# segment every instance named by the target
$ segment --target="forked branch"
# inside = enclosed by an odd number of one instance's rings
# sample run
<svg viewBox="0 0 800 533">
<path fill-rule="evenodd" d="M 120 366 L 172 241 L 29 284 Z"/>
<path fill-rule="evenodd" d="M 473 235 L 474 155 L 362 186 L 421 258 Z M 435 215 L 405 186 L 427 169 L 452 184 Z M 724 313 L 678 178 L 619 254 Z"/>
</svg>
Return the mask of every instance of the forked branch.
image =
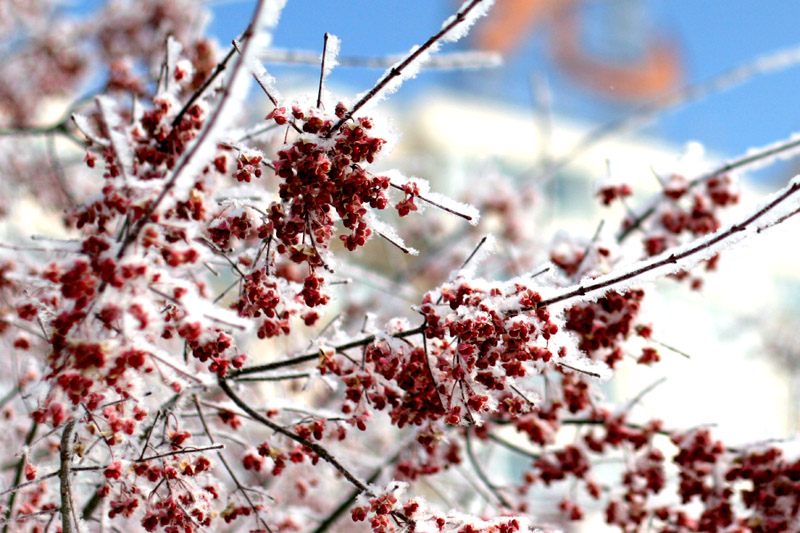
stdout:
<svg viewBox="0 0 800 533">
<path fill-rule="evenodd" d="M 472 0 L 444 25 L 441 30 L 432 36 L 422 45 L 414 50 L 401 62 L 392 68 L 383 76 L 379 80 L 373 88 L 369 91 L 357 102 L 334 125 L 329 132 L 328 138 L 337 132 L 342 126 L 348 120 L 392 81 L 403 73 L 412 63 L 434 47 L 446 34 L 465 21 L 470 13 L 481 3 L 487 3 L 491 0 Z"/>
</svg>

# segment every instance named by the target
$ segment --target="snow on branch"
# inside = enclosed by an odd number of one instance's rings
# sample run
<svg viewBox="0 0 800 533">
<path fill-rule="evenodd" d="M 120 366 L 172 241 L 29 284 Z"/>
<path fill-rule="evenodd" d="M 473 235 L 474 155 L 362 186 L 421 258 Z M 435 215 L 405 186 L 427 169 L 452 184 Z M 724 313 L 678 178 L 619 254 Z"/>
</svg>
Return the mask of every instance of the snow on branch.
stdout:
<svg viewBox="0 0 800 533">
<path fill-rule="evenodd" d="M 687 185 L 689 189 L 693 188 L 717 176 L 737 170 L 755 170 L 763 168 L 777 161 L 781 161 L 800 156 L 800 133 L 794 133 L 789 138 L 761 148 L 750 149 L 743 156 L 733 159 L 710 171 L 702 174 L 689 181 Z M 622 242 L 648 218 L 655 212 L 657 206 L 664 198 L 662 194 L 657 194 L 649 203 L 618 235 L 617 242 Z"/>
<path fill-rule="evenodd" d="M 169 193 L 173 193 L 180 197 L 182 193 L 186 193 L 192 185 L 194 178 L 213 157 L 215 152 L 214 148 L 223 135 L 234 115 L 232 110 L 236 103 L 241 102 L 247 94 L 248 84 L 246 77 L 242 76 L 243 65 L 249 64 L 258 53 L 260 43 L 268 42 L 267 34 L 263 29 L 275 25 L 285 0 L 260 0 L 255 10 L 251 24 L 245 32 L 246 40 L 239 55 L 232 66 L 230 77 L 219 101 L 214 107 L 198 136 L 176 163 L 172 175 L 165 182 L 158 197 L 151 203 L 145 213 L 125 239 L 119 249 L 117 258 L 121 258 L 159 207 Z"/>
<path fill-rule="evenodd" d="M 462 5 L 458 12 L 443 23 L 441 30 L 426 41 L 423 45 L 412 48 L 406 58 L 389 68 L 379 80 L 374 87 L 362 95 L 349 111 L 332 127 L 328 136 L 332 136 L 341 126 L 370 101 L 374 103 L 396 91 L 406 79 L 415 77 L 421 66 L 428 60 L 430 55 L 438 50 L 441 42 L 454 42 L 464 36 L 473 23 L 480 17 L 485 15 L 493 3 L 493 0 L 470 0 Z"/>
<path fill-rule="evenodd" d="M 773 194 L 751 214 L 739 222 L 683 245 L 666 251 L 655 257 L 634 263 L 624 269 L 589 280 L 584 280 L 580 284 L 562 289 L 544 298 L 536 307 L 544 307 L 569 300 L 598 298 L 610 290 L 623 290 L 630 281 L 634 280 L 639 284 L 673 273 L 689 269 L 720 252 L 733 246 L 745 239 L 760 234 L 763 230 L 786 220 L 798 212 L 800 205 L 800 195 L 795 195 L 800 188 L 800 176 L 796 176 L 788 186 Z"/>
<path fill-rule="evenodd" d="M 419 70 L 434 70 L 493 68 L 502 66 L 503 62 L 502 56 L 495 52 L 476 50 L 467 50 L 458 52 L 442 53 L 431 57 Z M 320 61 L 320 56 L 317 52 L 280 49 L 270 49 L 259 55 L 262 61 L 268 63 L 285 63 L 305 65 L 318 65 Z M 336 60 L 337 66 L 344 67 L 379 68 L 387 68 L 403 60 L 404 55 L 391 55 L 380 57 L 345 56 L 339 55 Z"/>
</svg>

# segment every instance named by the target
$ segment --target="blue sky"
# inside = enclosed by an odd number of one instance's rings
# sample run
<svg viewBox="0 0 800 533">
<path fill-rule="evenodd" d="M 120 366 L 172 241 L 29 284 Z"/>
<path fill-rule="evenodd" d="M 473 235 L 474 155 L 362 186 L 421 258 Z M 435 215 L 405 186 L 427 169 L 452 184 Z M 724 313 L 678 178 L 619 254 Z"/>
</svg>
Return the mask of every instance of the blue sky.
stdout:
<svg viewBox="0 0 800 533">
<path fill-rule="evenodd" d="M 588 39 L 612 41 L 616 36 L 603 34 L 603 12 L 609 2 L 626 2 L 639 8 L 642 19 L 642 35 L 654 33 L 667 35 L 679 44 L 685 67 L 685 83 L 697 82 L 770 52 L 800 44 L 800 3 L 783 0 L 606 0 L 589 0 L 584 8 Z M 375 55 L 405 52 L 414 44 L 424 41 L 459 4 L 454 0 L 289 0 L 274 40 L 277 47 L 319 51 L 325 31 L 341 37 L 343 55 Z M 800 130 L 798 107 L 800 96 L 800 66 L 749 81 L 744 85 L 663 115 L 648 132 L 678 143 L 695 140 L 720 153 L 735 156 L 752 147 L 765 145 Z M 531 102 L 528 80 L 531 73 L 544 74 L 551 84 L 556 111 L 601 122 L 625 115 L 632 108 L 599 98 L 562 74 L 549 59 L 547 43 L 539 30 L 529 37 L 500 72 L 464 74 L 435 72 L 423 73 L 392 98 L 406 103 L 437 83 L 528 106 Z M 209 31 L 226 43 L 244 28 L 255 3 L 251 0 L 229 0 L 209 3 L 215 15 Z M 352 87 L 353 94 L 366 90 L 381 71 L 339 68 L 333 72 L 332 81 Z M 317 69 L 269 67 L 279 80 L 299 76 L 316 77 Z M 79 2 L 83 9 L 98 2 Z"/>
<path fill-rule="evenodd" d="M 777 0 L 693 0 L 689 1 L 654 0 L 639 2 L 647 30 L 667 34 L 679 43 L 684 58 L 686 82 L 696 82 L 753 59 L 761 54 L 800 44 L 800 3 Z M 313 50 L 320 49 L 323 33 L 327 30 L 343 39 L 342 53 L 357 55 L 401 52 L 422 41 L 437 29 L 456 4 L 448 0 L 289 0 L 275 38 L 275 46 Z M 665 115 L 651 131 L 677 142 L 696 140 L 719 152 L 735 155 L 750 147 L 764 145 L 800 129 L 800 117 L 797 112 L 800 93 L 800 66 L 765 76 Z M 541 36 L 533 34 L 509 61 L 503 72 L 493 74 L 486 84 L 496 97 L 529 105 L 528 75 L 532 72 L 544 73 L 552 85 L 555 109 L 604 121 L 625 114 L 629 108 L 597 98 L 554 69 Z M 216 6 L 212 32 L 227 40 L 239 32 L 252 8 L 252 1 L 225 2 Z M 432 83 L 454 84 L 464 80 L 463 76 L 440 73 L 425 73 L 406 86 L 394 98 L 413 98 Z M 334 71 L 336 81 L 353 83 L 354 93 L 362 90 L 380 74 L 375 71 L 355 72 L 351 69 Z M 488 89 L 480 87 L 481 75 L 468 77 L 471 89 L 489 95 Z"/>
</svg>

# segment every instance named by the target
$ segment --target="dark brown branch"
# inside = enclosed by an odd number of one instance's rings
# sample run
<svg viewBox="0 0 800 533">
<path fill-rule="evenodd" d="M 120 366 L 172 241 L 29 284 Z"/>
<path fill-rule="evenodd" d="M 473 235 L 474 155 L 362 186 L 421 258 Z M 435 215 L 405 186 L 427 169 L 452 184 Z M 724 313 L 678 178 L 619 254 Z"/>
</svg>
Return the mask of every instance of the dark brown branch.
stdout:
<svg viewBox="0 0 800 533">
<path fill-rule="evenodd" d="M 463 270 L 469 263 L 474 257 L 480 249 L 485 243 L 488 237 L 486 234 L 478 243 L 470 254 L 463 262 L 459 268 L 459 270 Z"/>
<path fill-rule="evenodd" d="M 60 468 L 59 472 L 61 504 L 60 508 L 62 524 L 62 533 L 72 533 L 73 514 L 72 497 L 70 478 L 70 474 L 72 455 L 72 442 L 76 421 L 71 419 L 65 426 L 62 433 L 60 455 Z"/>
<path fill-rule="evenodd" d="M 324 533 L 351 507 L 355 500 L 362 491 L 355 489 L 320 523 L 313 533 Z M 366 481 L 367 485 L 375 482 L 385 467 L 397 461 L 402 452 L 398 452 L 385 463 L 374 470 L 370 476 Z"/>
<path fill-rule="evenodd" d="M 138 459 L 133 462 L 145 462 L 166 457 L 191 453 L 201 453 L 205 451 L 225 449 L 223 444 L 213 444 L 210 446 L 195 448 L 184 448 L 179 450 L 171 451 Z"/>
<path fill-rule="evenodd" d="M 793 149 L 800 147 L 800 139 L 793 138 L 785 142 L 767 148 L 752 154 L 746 155 L 728 162 L 709 172 L 699 176 L 688 183 L 688 189 L 691 189 L 717 176 L 746 166 L 759 160 L 768 158 Z M 639 229 L 648 218 L 653 215 L 658 204 L 657 203 L 648 208 L 628 224 L 619 234 L 617 238 L 618 242 L 622 242 L 636 230 Z"/>
<path fill-rule="evenodd" d="M 642 262 L 642 266 L 622 274 L 605 276 L 600 280 L 581 285 L 564 293 L 545 299 L 539 303 L 537 307 L 543 307 L 584 295 L 592 292 L 612 287 L 628 280 L 633 279 L 653 270 L 669 265 L 673 265 L 686 258 L 704 251 L 740 232 L 744 231 L 754 222 L 791 196 L 800 189 L 800 180 L 787 188 L 769 203 L 743 221 L 713 235 L 709 238 L 704 238 L 698 243 L 678 253 L 664 254 L 651 260 Z"/>
<path fill-rule="evenodd" d="M 324 448 L 318 444 L 308 440 L 286 429 L 280 425 L 270 420 L 256 411 L 234 393 L 227 382 L 224 378 L 219 378 L 219 384 L 221 389 L 237 406 L 257 421 L 268 427 L 277 433 L 297 442 L 312 451 L 342 474 L 347 480 L 361 492 L 372 495 L 372 493 L 364 482 L 359 479 L 346 468 L 332 455 Z"/>
<path fill-rule="evenodd" d="M 473 217 L 463 213 L 461 213 L 452 209 L 442 205 L 428 198 L 421 195 L 413 195 L 417 198 L 446 212 L 447 212 L 464 219 L 468 221 L 472 221 Z M 393 183 L 390 183 L 391 186 L 396 189 L 405 192 L 402 187 Z"/>
<path fill-rule="evenodd" d="M 238 370 L 234 370 L 229 373 L 227 377 L 229 379 L 244 375 L 273 370 L 280 368 L 302 364 L 319 358 L 319 351 L 295 357 L 290 359 L 246 367 Z M 333 348 L 338 353 L 354 348 L 370 344 L 376 340 L 375 335 L 369 335 L 364 338 L 339 345 Z M 393 337 L 401 339 L 421 333 L 425 331 L 426 325 L 424 323 L 415 328 L 394 334 Z"/>
<path fill-rule="evenodd" d="M 675 353 L 676 353 L 687 359 L 692 359 L 692 357 L 687 353 L 669 344 L 660 341 L 651 337 L 647 340 L 651 343 L 656 344 Z M 759 228 L 758 232 L 760 232 L 762 228 Z"/>
<path fill-rule="evenodd" d="M 472 2 L 468 5 L 455 16 L 451 22 L 443 26 L 441 30 L 428 39 L 425 43 L 408 55 L 399 65 L 391 68 L 390 72 L 382 77 L 370 91 L 366 94 L 347 112 L 334 124 L 327 136 L 329 138 L 339 130 L 346 121 L 347 121 L 394 79 L 400 75 L 415 60 L 427 51 L 443 37 L 446 33 L 465 20 L 466 16 L 479 4 L 485 0 L 472 0 Z"/>
<path fill-rule="evenodd" d="M 299 373 L 284 375 L 270 376 L 244 377 L 236 378 L 233 380 L 239 382 L 252 381 L 262 382 L 269 381 L 281 381 L 286 380 L 301 379 L 310 377 L 310 373 Z"/>
<path fill-rule="evenodd" d="M 411 254 L 411 250 L 392 239 L 380 231 L 374 230 L 377 235 L 382 238 L 406 254 Z"/>
<path fill-rule="evenodd" d="M 138 460 L 142 460 L 147 449 L 153 431 L 162 413 L 160 408 L 156 413 L 152 424 L 148 428 L 145 433 L 144 438 L 144 443 Z"/>
<path fill-rule="evenodd" d="M 232 68 L 232 73 L 219 101 L 214 107 L 200 134 L 183 157 L 179 161 L 171 176 L 163 185 L 161 191 L 154 201 L 149 204 L 147 209 L 124 240 L 117 254 L 117 259 L 121 259 L 129 246 L 133 244 L 144 227 L 150 220 L 153 214 L 173 188 L 188 165 L 197 155 L 205 140 L 213 129 L 225 110 L 225 103 L 230 97 L 232 86 L 244 62 L 244 56 L 239 54 Z M 243 35 L 246 39 L 245 49 L 251 45 L 252 21 Z M 264 0 L 260 0 L 257 5 L 252 18 L 253 21 L 257 20 L 264 4 Z"/>
<path fill-rule="evenodd" d="M 183 116 L 202 95 L 220 74 L 227 68 L 227 64 L 236 52 L 236 48 L 232 46 L 221 62 L 217 64 L 215 69 L 204 83 L 195 91 L 176 116 L 172 123 L 173 127 L 177 126 L 180 122 Z M 249 35 L 251 28 L 248 27 L 244 35 Z"/>
<path fill-rule="evenodd" d="M 485 235 L 478 243 L 470 254 L 463 262 L 459 268 L 459 271 L 463 270 L 466 265 L 472 260 L 479 250 L 485 243 L 489 235 Z M 441 294 L 437 300 L 436 305 L 440 305 L 445 295 Z"/>
<path fill-rule="evenodd" d="M 253 78 L 274 106 L 277 107 L 278 103 L 277 99 L 273 96 L 269 90 L 264 84 L 256 72 L 251 72 Z M 239 43 L 234 40 L 233 43 L 234 48 L 240 55 L 244 55 L 243 54 L 239 47 Z"/>
<path fill-rule="evenodd" d="M 229 474 L 237 488 L 243 496 L 252 510 L 257 521 L 260 521 L 261 523 L 268 532 L 272 533 L 272 530 L 261 515 L 259 510 L 252 501 L 249 495 L 228 463 L 221 451 L 217 451 L 217 455 L 223 465 Z M 215 441 L 212 433 L 207 423 L 196 393 L 193 397 L 193 401 L 204 431 L 213 446 Z"/>
<path fill-rule="evenodd" d="M 323 49 L 322 54 L 320 68 L 320 75 L 316 107 L 320 109 L 325 76 L 325 67 L 328 41 L 330 37 L 330 34 L 326 32 L 324 35 Z"/>
<path fill-rule="evenodd" d="M 583 369 L 578 368 L 563 362 L 555 361 L 553 362 L 560 366 L 579 373 L 595 378 L 601 378 L 601 375 L 597 373 Z"/>
<path fill-rule="evenodd" d="M 439 392 L 438 384 L 435 378 L 432 367 L 430 363 L 430 358 L 427 345 L 427 339 L 424 331 L 421 336 L 422 336 L 424 355 L 427 369 L 435 391 L 436 391 L 443 413 L 447 413 L 447 407 L 442 396 L 440 390 Z"/>
<path fill-rule="evenodd" d="M 780 217 L 771 223 L 764 226 L 758 228 L 755 232 L 759 234 L 767 229 L 771 228 L 800 213 L 800 207 L 787 214 Z M 678 353 L 683 353 L 679 351 L 669 347 L 670 346 L 664 346 Z"/>
</svg>

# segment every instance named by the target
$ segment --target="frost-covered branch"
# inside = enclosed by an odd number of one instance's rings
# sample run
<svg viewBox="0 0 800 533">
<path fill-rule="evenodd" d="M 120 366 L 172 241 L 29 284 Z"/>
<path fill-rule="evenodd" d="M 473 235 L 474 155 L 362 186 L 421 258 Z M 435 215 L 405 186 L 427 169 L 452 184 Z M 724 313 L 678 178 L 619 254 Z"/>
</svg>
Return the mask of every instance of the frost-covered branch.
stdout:
<svg viewBox="0 0 800 533">
<path fill-rule="evenodd" d="M 466 50 L 457 52 L 441 53 L 431 57 L 419 68 L 423 70 L 438 70 L 496 68 L 503 65 L 502 57 L 499 53 L 477 50 Z M 318 53 L 309 51 L 271 49 L 262 53 L 260 57 L 265 63 L 284 63 L 314 66 L 319 65 L 320 58 Z M 386 68 L 396 64 L 404 59 L 404 55 L 394 55 L 382 57 L 364 57 L 339 55 L 336 63 L 340 67 L 369 68 Z"/>
<path fill-rule="evenodd" d="M 417 71 L 418 67 L 414 62 L 424 62 L 429 54 L 437 50 L 440 42 L 456 41 L 465 34 L 478 17 L 484 16 L 494 0 L 468 0 L 457 13 L 443 24 L 441 30 L 428 39 L 424 44 L 412 50 L 404 60 L 390 68 L 379 80 L 374 87 L 366 93 L 334 124 L 327 137 L 332 136 L 347 121 L 366 104 L 382 92 L 392 92 L 398 88 L 405 77 L 413 76 Z"/>
<path fill-rule="evenodd" d="M 687 269 L 742 240 L 747 233 L 755 235 L 761 232 L 763 227 L 774 225 L 777 220 L 786 220 L 785 214 L 796 212 L 798 199 L 794 195 L 800 188 L 800 177 L 796 177 L 787 187 L 773 195 L 766 204 L 740 222 L 677 248 L 669 250 L 653 258 L 637 262 L 622 271 L 598 277 L 590 281 L 560 290 L 538 302 L 537 307 L 545 307 L 572 299 L 588 297 L 595 298 L 610 290 L 623 288 L 628 281 L 635 280 L 643 282 L 678 271 Z"/>
<path fill-rule="evenodd" d="M 289 367 L 301 364 L 318 359 L 321 353 L 317 351 L 289 359 L 258 365 L 254 365 L 231 371 L 227 377 L 231 379 L 250 374 L 269 371 L 281 368 Z M 362 338 L 338 345 L 333 347 L 334 351 L 340 353 L 353 348 L 365 346 L 370 344 L 376 341 L 376 335 L 368 335 Z M 425 331 L 425 323 L 415 328 L 394 334 L 391 336 L 401 339 L 419 334 Z"/>
<path fill-rule="evenodd" d="M 364 482 L 354 475 L 323 447 L 288 430 L 265 417 L 256 411 L 248 404 L 237 395 L 233 391 L 225 379 L 220 378 L 219 383 L 220 387 L 225 394 L 240 408 L 254 419 L 264 425 L 276 432 L 295 441 L 311 450 L 341 473 L 350 483 L 363 493 L 371 494 L 371 491 Z"/>
<path fill-rule="evenodd" d="M 687 183 L 687 188 L 691 189 L 704 183 L 717 176 L 736 170 L 752 170 L 764 167 L 777 160 L 783 160 L 800 155 L 800 135 L 794 134 L 785 140 L 762 148 L 748 151 L 745 155 L 729 161 L 710 171 L 697 176 Z M 626 220 L 625 227 L 618 233 L 617 240 L 621 242 L 642 225 L 648 218 L 654 214 L 658 204 L 663 200 L 663 195 L 659 194 L 653 200 L 650 206 L 646 208 L 632 220 Z"/>
<path fill-rule="evenodd" d="M 217 456 L 234 483 L 237 489 L 245 499 L 253 512 L 257 518 L 257 521 L 261 523 L 267 531 L 271 531 L 271 529 L 250 497 L 246 489 L 241 483 L 236 474 L 228 462 L 221 450 L 217 449 Z M 197 395 L 193 395 L 192 400 L 201 423 L 203 430 L 213 447 L 218 448 L 223 447 L 215 444 L 215 440 L 206 420 L 206 418 Z"/>
<path fill-rule="evenodd" d="M 219 134 L 218 130 L 223 118 L 227 121 L 231 120 L 229 104 L 235 92 L 239 97 L 246 90 L 245 86 L 239 87 L 241 73 L 250 56 L 254 53 L 253 49 L 255 32 L 261 31 L 262 17 L 271 14 L 267 5 L 273 0 L 259 0 L 253 15 L 252 21 L 244 33 L 245 42 L 240 53 L 231 68 L 231 73 L 228 81 L 223 88 L 222 93 L 197 138 L 177 162 L 170 178 L 165 181 L 158 196 L 148 205 L 147 209 L 125 238 L 117 253 L 117 259 L 122 258 L 130 245 L 134 243 L 144 227 L 166 197 L 176 186 L 183 176 L 201 168 L 207 161 L 199 161 L 199 157 L 206 158 L 210 148 L 217 143 Z"/>
<path fill-rule="evenodd" d="M 73 499 L 70 479 L 70 475 L 72 456 L 72 442 L 76 421 L 71 419 L 65 426 L 62 433 L 60 453 L 60 468 L 59 472 L 60 484 L 61 504 L 60 508 L 63 533 L 71 533 L 73 520 Z"/>
</svg>

